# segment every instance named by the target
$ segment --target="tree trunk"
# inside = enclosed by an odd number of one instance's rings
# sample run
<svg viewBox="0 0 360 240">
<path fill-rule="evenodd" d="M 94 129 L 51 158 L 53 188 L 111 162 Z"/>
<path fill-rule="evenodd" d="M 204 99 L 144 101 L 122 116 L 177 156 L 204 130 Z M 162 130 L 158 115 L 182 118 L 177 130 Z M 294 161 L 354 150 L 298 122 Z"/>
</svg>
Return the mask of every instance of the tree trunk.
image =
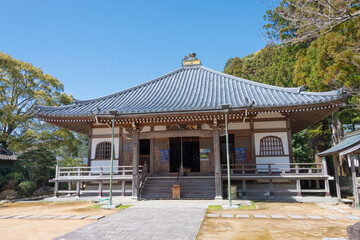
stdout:
<svg viewBox="0 0 360 240">
<path fill-rule="evenodd" d="M 333 146 L 337 144 L 342 141 L 343 135 L 343 129 L 341 120 L 334 114 L 333 113 L 331 118 L 332 124 L 332 134 L 331 145 Z M 350 173 L 346 157 L 342 156 L 340 157 L 339 158 L 339 166 L 340 176 L 348 176 L 351 174 Z"/>
</svg>

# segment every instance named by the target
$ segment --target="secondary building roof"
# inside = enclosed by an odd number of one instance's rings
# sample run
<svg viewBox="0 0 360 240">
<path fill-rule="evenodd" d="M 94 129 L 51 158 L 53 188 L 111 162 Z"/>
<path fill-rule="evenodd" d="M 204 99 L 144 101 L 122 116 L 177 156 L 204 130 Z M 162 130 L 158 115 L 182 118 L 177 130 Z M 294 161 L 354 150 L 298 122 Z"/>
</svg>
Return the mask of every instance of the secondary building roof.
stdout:
<svg viewBox="0 0 360 240">
<path fill-rule="evenodd" d="M 318 154 L 320 156 L 324 156 L 328 155 L 335 154 L 345 155 L 356 151 L 360 149 L 360 131 L 356 131 L 358 132 L 351 133 L 346 137 L 339 143 L 332 147 Z"/>
</svg>

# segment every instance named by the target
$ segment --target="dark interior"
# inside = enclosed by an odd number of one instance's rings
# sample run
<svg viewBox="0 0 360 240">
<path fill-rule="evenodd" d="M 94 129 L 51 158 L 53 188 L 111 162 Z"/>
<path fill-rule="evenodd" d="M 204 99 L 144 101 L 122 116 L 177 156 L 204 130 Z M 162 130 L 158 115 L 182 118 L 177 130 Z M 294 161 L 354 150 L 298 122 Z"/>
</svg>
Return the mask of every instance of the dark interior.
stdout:
<svg viewBox="0 0 360 240">
<path fill-rule="evenodd" d="M 221 160 L 221 164 L 227 164 L 227 160 L 226 145 L 226 136 L 222 136 L 221 138 L 220 136 L 220 144 Z M 234 136 L 233 134 L 229 134 L 229 150 L 230 160 L 230 164 L 234 162 Z"/>
<path fill-rule="evenodd" d="M 182 137 L 183 159 L 183 166 L 184 170 L 188 169 L 192 172 L 200 172 L 200 168 L 199 139 L 198 137 Z M 175 138 L 170 138 L 170 172 L 178 172 L 181 162 L 181 137 Z"/>
</svg>

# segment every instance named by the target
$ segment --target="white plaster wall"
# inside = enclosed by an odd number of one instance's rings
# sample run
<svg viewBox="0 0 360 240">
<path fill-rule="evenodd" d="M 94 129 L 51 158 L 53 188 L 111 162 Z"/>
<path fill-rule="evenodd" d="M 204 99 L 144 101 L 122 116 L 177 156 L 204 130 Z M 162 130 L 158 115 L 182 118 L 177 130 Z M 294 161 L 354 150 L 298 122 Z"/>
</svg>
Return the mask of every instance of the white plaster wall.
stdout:
<svg viewBox="0 0 360 240">
<path fill-rule="evenodd" d="M 287 155 L 289 154 L 288 142 L 287 133 L 285 132 L 272 132 L 268 133 L 256 133 L 254 134 L 255 142 L 255 153 L 256 155 L 260 155 L 260 141 L 263 137 L 270 136 L 276 136 L 280 138 L 281 138 L 284 150 L 284 154 Z"/>
<path fill-rule="evenodd" d="M 250 123 L 248 122 L 243 123 L 237 122 L 235 123 L 229 123 L 229 127 L 228 125 L 229 130 L 237 130 L 250 129 Z"/>
<path fill-rule="evenodd" d="M 166 131 L 167 130 L 166 126 L 154 126 L 154 131 Z"/>
<path fill-rule="evenodd" d="M 286 121 L 267 121 L 265 122 L 254 122 L 254 129 L 265 129 L 282 128 L 286 128 Z"/>
<path fill-rule="evenodd" d="M 91 147 L 92 145 L 91 154 L 91 159 L 94 159 L 95 157 L 96 147 L 98 143 L 106 141 L 109 142 L 113 141 L 112 140 L 111 138 L 92 138 L 92 142 Z M 115 158 L 119 158 L 119 138 L 114 138 L 114 142 Z"/>
<path fill-rule="evenodd" d="M 271 163 L 282 164 L 280 165 L 276 165 L 271 167 L 272 171 L 281 172 L 281 168 L 285 168 L 286 172 L 290 171 L 289 170 L 289 157 L 285 156 L 283 157 L 256 157 L 256 164 L 266 164 Z M 258 168 L 268 168 L 268 166 L 264 165 L 257 165 L 257 167 L 259 170 L 259 172 L 267 172 L 267 170 L 261 170 Z"/>
<path fill-rule="evenodd" d="M 105 127 L 107 128 L 93 128 L 93 135 L 99 135 L 110 134 L 111 136 L 112 132 L 112 129 L 109 127 Z M 119 129 L 117 126 L 114 130 L 115 135 L 116 134 L 119 134 Z"/>
<path fill-rule="evenodd" d="M 92 173 L 95 174 L 99 174 L 100 168 L 101 167 L 110 167 L 108 168 L 104 168 L 103 171 L 104 174 L 110 174 L 110 169 L 111 161 L 109 160 L 92 160 L 91 163 L 91 167 L 99 167 L 97 168 L 92 168 Z M 114 173 L 118 174 L 118 165 L 119 161 L 114 159 L 113 164 Z"/>
<path fill-rule="evenodd" d="M 254 118 L 272 118 L 285 117 L 280 114 L 282 113 L 278 113 L 274 112 L 276 113 L 262 113 L 256 114 L 258 115 Z"/>
</svg>

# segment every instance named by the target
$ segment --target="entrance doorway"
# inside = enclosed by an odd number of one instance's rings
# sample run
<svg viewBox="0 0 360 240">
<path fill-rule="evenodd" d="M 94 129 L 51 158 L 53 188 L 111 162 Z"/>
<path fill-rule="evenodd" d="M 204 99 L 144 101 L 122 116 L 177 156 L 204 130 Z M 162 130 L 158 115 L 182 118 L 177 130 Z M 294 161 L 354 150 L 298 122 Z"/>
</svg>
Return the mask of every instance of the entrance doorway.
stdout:
<svg viewBox="0 0 360 240">
<path fill-rule="evenodd" d="M 199 137 L 184 137 L 182 138 L 179 137 L 175 138 L 170 138 L 170 172 L 178 172 L 181 165 L 181 149 L 182 147 L 183 165 L 184 171 L 188 170 L 191 172 L 200 172 L 200 162 Z"/>
<path fill-rule="evenodd" d="M 148 139 L 141 139 L 139 142 L 140 147 L 139 150 L 139 165 L 144 165 L 146 161 L 147 166 L 147 170 L 149 173 L 150 169 L 150 140 Z"/>
</svg>

